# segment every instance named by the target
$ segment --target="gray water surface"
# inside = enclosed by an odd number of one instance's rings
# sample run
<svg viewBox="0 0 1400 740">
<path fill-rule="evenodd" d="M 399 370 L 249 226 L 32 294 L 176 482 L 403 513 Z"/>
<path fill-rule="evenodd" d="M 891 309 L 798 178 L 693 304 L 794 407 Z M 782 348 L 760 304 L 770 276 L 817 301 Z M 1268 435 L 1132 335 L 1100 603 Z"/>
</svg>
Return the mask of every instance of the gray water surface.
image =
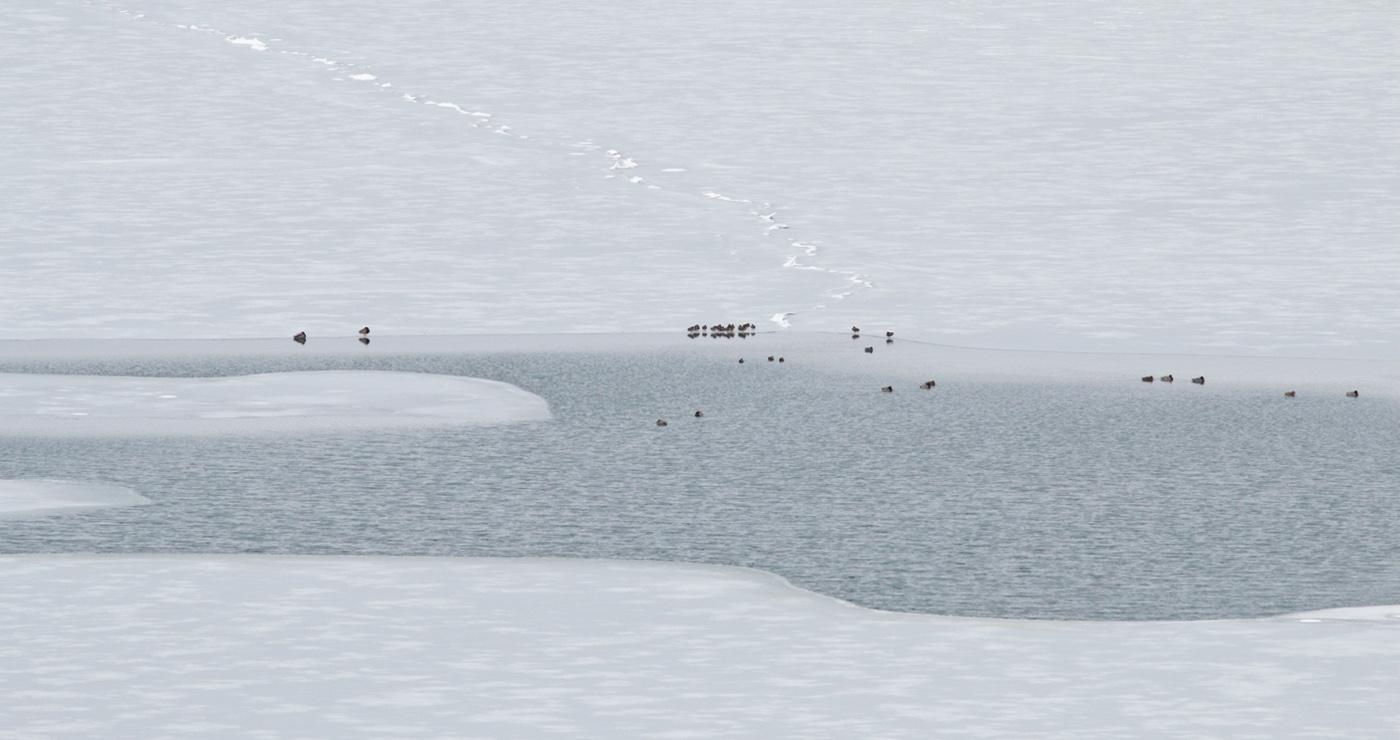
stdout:
<svg viewBox="0 0 1400 740">
<path fill-rule="evenodd" d="M 903 379 L 892 394 L 880 392 L 881 378 L 751 358 L 746 364 L 704 353 L 660 351 L 105 361 L 46 368 L 52 371 L 191 376 L 354 367 L 471 375 L 514 383 L 549 400 L 556 421 L 515 425 L 333 434 L 171 438 L 60 439 L 0 436 L 0 477 L 99 480 L 130 487 L 155 502 L 149 506 L 0 523 L 0 552 L 224 552 L 621 558 L 734 564 L 771 570 L 815 591 L 878 608 L 954 615 L 1070 619 L 1163 619 L 1244 617 L 1337 606 L 1400 602 L 1400 517 L 1398 409 L 1388 400 L 1315 395 L 1290 399 L 1263 390 L 1138 383 L 943 382 L 928 392 Z"/>
</svg>

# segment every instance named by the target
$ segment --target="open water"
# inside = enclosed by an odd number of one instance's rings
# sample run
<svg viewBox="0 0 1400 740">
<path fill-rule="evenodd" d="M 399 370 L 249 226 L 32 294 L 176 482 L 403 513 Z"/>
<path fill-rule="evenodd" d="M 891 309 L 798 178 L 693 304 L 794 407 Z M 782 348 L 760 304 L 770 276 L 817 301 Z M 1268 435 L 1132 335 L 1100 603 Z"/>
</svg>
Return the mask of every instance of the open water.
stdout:
<svg viewBox="0 0 1400 740">
<path fill-rule="evenodd" d="M 68 372 L 196 376 L 351 367 L 469 375 L 510 382 L 548 399 L 556 420 L 503 426 L 295 435 L 66 439 L 0 436 L 0 477 L 97 480 L 129 486 L 154 504 L 0 523 L 0 552 L 223 552 L 621 558 L 732 564 L 772 570 L 807 588 L 872 607 L 953 615 L 1071 619 L 1163 619 L 1243 617 L 1336 606 L 1400 602 L 1400 438 L 1394 401 L 1313 393 L 1286 400 L 1276 389 L 1174 383 L 953 379 L 920 391 L 915 379 L 830 369 L 796 354 L 781 364 L 757 355 L 741 366 L 727 355 L 662 348 L 639 352 L 513 352 L 345 357 L 242 357 L 93 361 L 46 368 Z"/>
</svg>

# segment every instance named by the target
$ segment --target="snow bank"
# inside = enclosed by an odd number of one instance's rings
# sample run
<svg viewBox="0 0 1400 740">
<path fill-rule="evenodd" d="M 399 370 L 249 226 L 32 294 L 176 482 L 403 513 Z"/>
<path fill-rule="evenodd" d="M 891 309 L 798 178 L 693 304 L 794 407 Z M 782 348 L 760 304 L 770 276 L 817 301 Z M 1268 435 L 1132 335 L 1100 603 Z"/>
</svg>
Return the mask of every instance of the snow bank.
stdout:
<svg viewBox="0 0 1400 740">
<path fill-rule="evenodd" d="M 1296 618 L 1167 623 L 1041 622 L 945 618 L 871 611 L 798 589 L 767 573 L 726 567 L 606 561 L 222 556 L 11 556 L 0 558 L 0 658 L 4 664 L 0 736 L 142 738 L 199 732 L 226 737 L 571 737 L 802 738 L 1395 737 L 1400 680 L 1400 620 L 1312 621 Z"/>
<path fill-rule="evenodd" d="M 70 512 L 95 508 L 149 504 L 150 500 L 126 488 L 113 485 L 53 480 L 0 480 L 0 519 L 10 519 Z"/>
<path fill-rule="evenodd" d="M 0 374 L 0 431 L 13 434 L 73 435 L 136 434 L 190 434 L 547 420 L 552 417 L 544 399 L 506 383 L 470 378 L 416 373 L 357 371 L 320 371 L 273 373 L 232 377 L 194 378 Z"/>
</svg>

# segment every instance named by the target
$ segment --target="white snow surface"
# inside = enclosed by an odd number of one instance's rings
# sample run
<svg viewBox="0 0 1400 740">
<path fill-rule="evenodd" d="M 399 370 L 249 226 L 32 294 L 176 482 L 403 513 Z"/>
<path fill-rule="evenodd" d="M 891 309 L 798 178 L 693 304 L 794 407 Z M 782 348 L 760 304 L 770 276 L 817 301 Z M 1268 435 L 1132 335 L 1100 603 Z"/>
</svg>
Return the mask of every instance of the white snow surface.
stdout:
<svg viewBox="0 0 1400 740">
<path fill-rule="evenodd" d="M 9 519 L 42 516 L 99 508 L 148 504 L 150 500 L 127 488 L 108 484 L 55 480 L 0 480 L 0 519 Z"/>
<path fill-rule="evenodd" d="M 419 373 L 367 371 L 318 371 L 273 373 L 228 377 L 190 378 L 0 373 L 0 433 L 63 435 L 186 434 L 523 421 L 552 419 L 546 400 L 509 384 L 481 379 Z"/>
<path fill-rule="evenodd" d="M 818 331 L 875 323 L 943 343 L 1005 348 L 1392 358 L 1400 351 L 1400 243 L 1400 56 L 1393 53 L 1400 5 L 1322 2 L 1118 3 L 791 0 L 639 3 L 541 1 L 507 11 L 481 1 L 292 4 L 270 0 L 14 0 L 0 29 L 4 99 L 0 274 L 15 276 L 0 293 L 0 337 L 259 337 L 346 334 L 365 323 L 399 335 L 676 330 L 694 323 L 761 321 Z"/>
<path fill-rule="evenodd" d="M 308 737 L 641 738 L 1246 738 L 1393 738 L 1400 729 L 1400 607 L 1377 607 L 1355 619 L 1346 611 L 1266 619 L 1167 623 L 1046 622 L 949 618 L 871 611 L 798 589 L 767 573 L 727 567 L 606 561 L 184 556 L 0 557 L 0 738 Z"/>
<path fill-rule="evenodd" d="M 503 8 L 483 2 L 289 3 L 266 0 L 12 0 L 0 29 L 0 142 L 0 340 L 236 338 L 345 335 L 371 323 L 378 352 L 396 335 L 524 334 L 678 330 L 693 323 L 760 321 L 773 328 L 837 331 L 854 324 L 934 341 L 1005 348 L 1120 352 L 1114 372 L 1172 372 L 1203 353 L 1400 359 L 1400 57 L 1393 53 L 1400 6 L 1321 2 L 1152 3 L 970 2 L 539 2 Z M 999 622 L 872 612 L 798 590 L 767 574 L 715 567 L 601 562 L 183 556 L 0 556 L 0 738 L 191 737 L 1393 738 L 1400 734 L 1400 608 L 1363 607 L 1260 620 L 1166 623 Z M 213 380 L 10 376 L 2 429 L 21 433 L 255 430 L 459 420 L 408 388 L 393 403 L 301 386 L 230 389 Z M 969 355 L 969 369 L 1103 374 L 1102 356 Z M 1390 365 L 1315 365 L 1302 378 L 1333 394 L 1332 381 L 1395 387 Z M 1193 372 L 1295 383 L 1291 369 L 1222 359 Z M 3 496 L 38 501 L 46 482 L 18 481 Z"/>
</svg>

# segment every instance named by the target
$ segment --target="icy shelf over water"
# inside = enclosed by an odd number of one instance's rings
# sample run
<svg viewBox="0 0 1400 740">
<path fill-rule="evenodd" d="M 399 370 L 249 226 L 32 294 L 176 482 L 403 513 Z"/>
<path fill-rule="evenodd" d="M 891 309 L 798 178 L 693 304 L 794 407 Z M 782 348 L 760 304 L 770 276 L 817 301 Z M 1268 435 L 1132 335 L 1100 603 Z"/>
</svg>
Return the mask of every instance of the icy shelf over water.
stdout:
<svg viewBox="0 0 1400 740">
<path fill-rule="evenodd" d="M 230 377 L 194 378 L 0 374 L 0 433 L 61 435 L 190 434 L 526 421 L 551 419 L 548 405 L 542 398 L 506 383 L 481 379 L 419 373 L 360 371 L 320 371 L 312 372 L 280 372 Z"/>
<path fill-rule="evenodd" d="M 53 480 L 0 480 L 0 519 L 8 519 L 55 514 L 94 508 L 149 504 L 150 500 L 126 488 L 113 485 Z"/>
<path fill-rule="evenodd" d="M 1400 606 L 1370 610 L 1387 618 L 1350 620 L 1343 615 L 1193 622 L 1061 622 L 951 618 L 873 611 L 803 591 L 768 573 L 735 568 L 622 561 L 222 556 L 11 556 L 0 558 L 1 714 L 7 718 L 0 736 L 38 739 L 80 737 L 142 738 L 200 733 L 221 737 L 744 738 L 1349 738 L 1395 738 L 1400 687 Z"/>
</svg>

